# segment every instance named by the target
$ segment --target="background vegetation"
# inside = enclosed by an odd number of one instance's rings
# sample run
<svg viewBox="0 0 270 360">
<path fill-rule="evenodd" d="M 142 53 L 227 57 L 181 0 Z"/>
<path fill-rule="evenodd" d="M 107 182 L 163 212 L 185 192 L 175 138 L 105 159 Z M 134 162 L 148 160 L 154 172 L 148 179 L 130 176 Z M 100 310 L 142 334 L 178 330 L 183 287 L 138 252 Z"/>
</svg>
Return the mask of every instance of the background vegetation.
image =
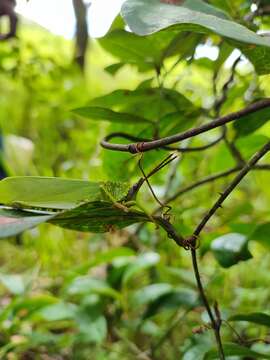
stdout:
<svg viewBox="0 0 270 360">
<path fill-rule="evenodd" d="M 91 42 L 84 76 L 72 62 L 73 44 L 31 24 L 22 24 L 18 39 L 0 43 L 0 124 L 3 142 L 2 161 L 9 176 L 27 175 L 52 176 L 99 181 L 127 181 L 132 185 L 142 176 L 137 162 L 141 156 L 108 151 L 100 147 L 99 142 L 108 132 L 124 130 L 141 137 L 152 137 L 148 126 L 136 122 L 126 123 L 104 122 L 89 112 L 86 119 L 70 111 L 75 108 L 97 105 L 159 121 L 162 136 L 170 135 L 204 123 L 215 117 L 236 111 L 257 100 L 270 96 L 269 75 L 258 76 L 248 59 L 240 59 L 231 46 L 218 36 L 183 32 L 176 43 L 164 33 L 151 34 L 151 48 L 144 38 L 124 32 L 121 20 L 117 19 L 108 35 L 103 40 Z M 103 234 L 90 234 L 67 230 L 48 224 L 43 224 L 19 236 L 1 240 L 0 265 L 0 358 L 7 359 L 175 359 L 192 360 L 216 358 L 210 350 L 215 347 L 206 312 L 199 299 L 189 252 L 179 248 L 163 231 L 152 224 L 136 225 Z M 224 341 L 247 347 L 247 354 L 231 351 L 231 359 L 270 358 L 269 335 L 270 317 L 269 306 L 270 258 L 269 171 L 252 171 L 230 197 L 207 226 L 202 236 L 199 250 L 202 278 L 211 303 L 218 301 L 224 323 L 222 334 Z M 225 171 L 240 164 L 229 142 L 241 153 L 241 159 L 246 162 L 270 137 L 269 108 L 258 127 L 246 122 L 244 126 L 228 126 L 227 139 L 204 151 L 179 154 L 178 158 L 151 178 L 151 185 L 156 195 L 163 200 L 200 179 Z M 176 198 L 171 205 L 170 218 L 176 228 L 187 237 L 232 177 L 227 176 L 199 187 Z M 253 29 L 268 29 L 268 17 L 251 16 L 251 1 L 241 0 L 232 2 L 211 1 L 214 5 L 229 12 L 234 19 Z M 164 150 L 144 153 L 141 164 L 147 174 L 167 156 Z M 145 184 L 138 195 L 138 203 L 149 215 L 158 205 Z M 203 146 L 218 138 L 219 129 L 180 144 L 184 146 Z M 180 110 L 175 114 L 165 94 L 167 88 L 182 94 Z M 236 321 L 233 315 L 261 313 L 248 321 Z M 217 57 L 213 60 L 205 56 L 216 51 Z M 263 164 L 270 160 L 269 155 L 264 158 Z M 116 89 L 126 90 L 117 95 Z M 203 56 L 197 56 L 201 47 Z"/>
</svg>

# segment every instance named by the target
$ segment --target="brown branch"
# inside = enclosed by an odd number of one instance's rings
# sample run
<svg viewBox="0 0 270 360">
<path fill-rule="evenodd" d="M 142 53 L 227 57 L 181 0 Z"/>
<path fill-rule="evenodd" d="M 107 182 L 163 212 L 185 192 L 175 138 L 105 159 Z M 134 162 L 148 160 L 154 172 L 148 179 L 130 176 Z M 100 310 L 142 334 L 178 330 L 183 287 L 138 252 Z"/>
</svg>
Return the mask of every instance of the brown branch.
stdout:
<svg viewBox="0 0 270 360">
<path fill-rule="evenodd" d="M 214 332 L 218 348 L 219 356 L 221 360 L 225 360 L 225 356 L 222 344 L 220 333 L 220 329 L 221 325 L 219 320 L 215 318 L 214 314 L 211 308 L 202 284 L 197 260 L 196 250 L 195 246 L 191 248 L 192 262 L 193 268 L 197 284 L 198 289 L 202 300 L 207 312 Z"/>
<path fill-rule="evenodd" d="M 113 144 L 109 142 L 111 135 L 104 138 L 101 142 L 101 146 L 107 149 L 117 151 L 125 152 L 129 152 L 133 154 L 147 151 L 160 148 L 195 136 L 213 129 L 224 125 L 230 122 L 240 119 L 245 116 L 249 114 L 253 113 L 264 108 L 270 107 L 270 99 L 268 98 L 250 105 L 245 108 L 241 110 L 219 118 L 211 122 L 190 130 L 167 137 L 156 140 L 145 142 L 134 143 L 128 144 Z"/>
<path fill-rule="evenodd" d="M 193 234 L 196 238 L 198 237 L 203 229 L 207 223 L 216 212 L 222 205 L 225 200 L 226 200 L 231 193 L 241 181 L 252 169 L 261 158 L 269 151 L 270 151 L 270 141 L 260 149 L 246 164 L 239 173 L 220 196 L 219 198 L 213 206 L 204 217 L 200 223 L 195 230 Z"/>
<path fill-rule="evenodd" d="M 199 187 L 215 181 L 226 177 L 229 176 L 242 169 L 244 167 L 239 165 L 239 166 L 233 168 L 226 171 L 222 172 L 212 175 L 206 177 L 183 188 L 181 189 L 173 195 L 165 200 L 163 204 L 167 204 L 175 200 L 179 197 Z M 259 165 L 255 165 L 252 169 L 253 170 L 270 170 L 270 164 L 263 164 Z M 157 208 L 155 212 L 159 210 Z"/>
<path fill-rule="evenodd" d="M 223 134 L 218 137 L 218 138 L 207 144 L 201 146 L 193 147 L 176 147 L 164 146 L 160 147 L 160 149 L 168 151 L 175 151 L 181 153 L 185 153 L 201 151 L 206 150 L 214 146 L 218 143 L 223 139 L 224 135 Z M 151 139 L 143 138 L 136 136 L 123 132 L 113 132 L 106 136 L 105 140 L 108 142 L 113 139 L 116 138 L 120 138 L 138 142 L 141 143 L 151 142 L 153 140 Z"/>
<path fill-rule="evenodd" d="M 87 12 L 87 7 L 84 3 L 83 0 L 73 0 L 73 6 L 76 19 L 76 33 L 75 56 L 75 60 L 82 70 L 84 69 L 85 65 L 86 54 L 88 43 L 88 35 Z"/>
</svg>

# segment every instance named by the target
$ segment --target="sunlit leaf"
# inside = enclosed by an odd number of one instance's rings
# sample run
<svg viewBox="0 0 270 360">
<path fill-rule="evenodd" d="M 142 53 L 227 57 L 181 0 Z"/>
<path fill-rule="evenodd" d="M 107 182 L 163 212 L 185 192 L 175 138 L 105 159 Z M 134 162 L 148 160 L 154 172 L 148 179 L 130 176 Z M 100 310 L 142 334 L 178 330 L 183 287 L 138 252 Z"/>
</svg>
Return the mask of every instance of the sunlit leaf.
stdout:
<svg viewBox="0 0 270 360">
<path fill-rule="evenodd" d="M 4 179 L 0 183 L 0 202 L 6 205 L 22 208 L 27 207 L 34 207 L 50 209 L 58 209 L 60 210 L 71 209 L 83 203 L 95 201 L 105 201 L 112 198 L 116 201 L 119 200 L 125 196 L 129 188 L 127 183 L 122 183 L 100 182 L 98 183 L 80 180 L 67 179 L 63 178 L 33 177 L 12 177 Z"/>
<path fill-rule="evenodd" d="M 270 70 L 270 41 L 264 37 L 258 35 L 242 25 L 232 21 L 230 17 L 220 10 L 200 0 L 186 0 L 178 6 L 163 3 L 159 0 L 127 0 L 122 7 L 122 14 L 126 22 L 132 31 L 139 35 L 148 35 L 167 28 L 174 25 L 176 30 L 185 31 L 191 31 L 201 33 L 213 33 L 221 36 L 233 43 L 237 47 L 241 49 L 244 53 L 253 63 L 260 74 L 268 73 Z"/>
<path fill-rule="evenodd" d="M 211 249 L 220 265 L 225 268 L 230 267 L 236 264 L 240 261 L 244 261 L 249 260 L 252 256 L 248 249 L 247 244 L 247 237 L 241 234 L 234 233 L 230 233 L 217 238 L 211 243 Z"/>
<path fill-rule="evenodd" d="M 1 207 L 0 210 L 0 238 L 4 238 L 16 236 L 24 231 L 32 228 L 51 219 L 54 215 L 47 214 L 47 215 L 36 214 L 28 212 L 17 210 L 5 208 Z"/>
</svg>

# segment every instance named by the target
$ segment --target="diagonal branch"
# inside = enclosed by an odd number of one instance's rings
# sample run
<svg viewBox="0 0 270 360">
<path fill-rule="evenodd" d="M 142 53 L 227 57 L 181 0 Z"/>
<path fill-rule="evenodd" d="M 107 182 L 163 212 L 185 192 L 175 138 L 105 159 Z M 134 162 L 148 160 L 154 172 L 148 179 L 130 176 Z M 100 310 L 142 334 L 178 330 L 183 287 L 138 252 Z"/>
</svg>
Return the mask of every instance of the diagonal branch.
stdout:
<svg viewBox="0 0 270 360">
<path fill-rule="evenodd" d="M 101 146 L 107 149 L 117 151 L 125 152 L 129 152 L 133 154 L 147 151 L 164 147 L 175 143 L 195 136 L 213 129 L 224 125 L 230 122 L 240 119 L 245 116 L 260 110 L 264 108 L 270 107 L 270 99 L 268 98 L 254 103 L 241 110 L 227 115 L 219 118 L 211 122 L 190 130 L 167 137 L 156 140 L 144 142 L 135 143 L 127 144 L 115 144 L 108 142 L 111 138 L 110 134 L 101 141 Z"/>
<path fill-rule="evenodd" d="M 215 181 L 229 176 L 241 170 L 244 167 L 239 165 L 239 166 L 233 168 L 225 171 L 208 176 L 205 177 L 198 181 L 186 186 L 182 188 L 170 197 L 165 200 L 163 204 L 167 204 L 175 200 L 181 196 L 199 187 Z M 255 165 L 252 169 L 253 170 L 270 170 L 270 164 L 263 164 L 259 165 Z"/>
<path fill-rule="evenodd" d="M 223 203 L 228 197 L 231 193 L 241 181 L 252 169 L 256 164 L 266 153 L 270 151 L 270 141 L 264 145 L 246 164 L 239 173 L 220 196 L 219 198 L 213 206 L 207 213 L 199 224 L 195 230 L 193 234 L 195 239 L 199 236 L 201 232 L 207 223 L 216 212 L 222 205 Z"/>
</svg>

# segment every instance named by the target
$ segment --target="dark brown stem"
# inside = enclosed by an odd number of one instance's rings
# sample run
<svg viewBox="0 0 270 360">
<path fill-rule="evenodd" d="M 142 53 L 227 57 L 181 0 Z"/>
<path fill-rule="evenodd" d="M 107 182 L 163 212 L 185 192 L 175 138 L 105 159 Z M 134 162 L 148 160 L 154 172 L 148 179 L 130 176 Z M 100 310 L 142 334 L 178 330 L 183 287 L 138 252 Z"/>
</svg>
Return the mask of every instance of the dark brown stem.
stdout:
<svg viewBox="0 0 270 360">
<path fill-rule="evenodd" d="M 74 14 L 75 12 L 76 22 L 76 35 L 75 56 L 75 60 L 81 69 L 82 70 L 84 70 L 85 64 L 86 54 L 88 43 L 88 35 L 87 12 L 87 7 L 84 3 L 83 0 L 73 0 Z"/>
<path fill-rule="evenodd" d="M 208 131 L 215 128 L 222 126 L 230 122 L 240 119 L 245 116 L 249 114 L 253 113 L 264 108 L 270 107 L 270 99 L 267 98 L 250 105 L 243 109 L 212 121 L 211 122 L 184 132 L 167 137 L 156 140 L 146 142 L 142 142 L 129 144 L 113 144 L 108 141 L 112 138 L 110 135 L 101 141 L 101 146 L 107 149 L 117 151 L 125 152 L 129 152 L 133 154 L 147 151 L 160 148 L 195 136 Z"/>
<path fill-rule="evenodd" d="M 162 202 L 165 204 L 165 205 L 175 200 L 181 196 L 201 186 L 211 183 L 215 181 L 229 176 L 242 169 L 244 167 L 239 165 L 239 166 L 233 168 L 226 171 L 222 172 L 212 175 L 206 177 L 181 189 L 173 195 Z M 270 170 L 270 164 L 262 164 L 260 165 L 255 165 L 252 170 Z M 155 212 L 159 209 L 156 209 L 154 213 L 157 213 Z"/>
<path fill-rule="evenodd" d="M 170 151 L 175 151 L 181 153 L 196 152 L 206 150 L 214 146 L 222 140 L 224 136 L 223 137 L 223 133 L 221 136 L 209 143 L 208 144 L 196 147 L 176 147 L 164 146 L 160 147 L 160 149 Z M 107 142 L 108 142 L 115 138 L 120 138 L 138 142 L 141 143 L 145 143 L 153 141 L 150 139 L 138 137 L 124 132 L 114 132 L 112 133 L 111 133 L 105 138 Z"/>
<path fill-rule="evenodd" d="M 221 360 L 225 360 L 225 356 L 224 352 L 220 335 L 220 327 L 221 327 L 219 322 L 215 317 L 207 298 L 201 281 L 197 259 L 196 251 L 195 247 L 192 247 L 191 249 L 192 263 L 197 285 L 200 295 L 209 317 L 215 336 L 217 345 L 218 347 L 219 356 Z"/>
</svg>

